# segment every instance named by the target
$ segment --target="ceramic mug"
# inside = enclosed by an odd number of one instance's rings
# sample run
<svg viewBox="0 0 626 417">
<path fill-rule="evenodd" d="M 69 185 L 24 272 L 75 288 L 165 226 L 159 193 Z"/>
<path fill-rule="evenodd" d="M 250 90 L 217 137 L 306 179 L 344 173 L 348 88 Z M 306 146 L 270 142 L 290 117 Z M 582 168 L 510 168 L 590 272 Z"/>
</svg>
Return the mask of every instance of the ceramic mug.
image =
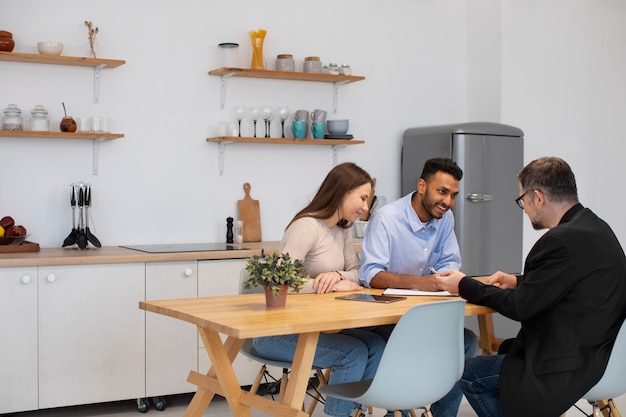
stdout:
<svg viewBox="0 0 626 417">
<path fill-rule="evenodd" d="M 323 139 L 325 134 L 325 122 L 314 121 L 312 124 L 311 129 L 312 135 L 313 133 L 313 138 L 318 139 Z"/>
<path fill-rule="evenodd" d="M 294 120 L 293 122 L 292 120 L 291 128 L 294 138 L 299 139 L 305 138 L 307 125 L 306 121 L 302 120 Z"/>
<path fill-rule="evenodd" d="M 308 120 L 309 112 L 306 110 L 297 110 L 294 114 L 294 120 L 308 122 Z"/>
<path fill-rule="evenodd" d="M 325 123 L 326 120 L 327 112 L 323 110 L 317 109 L 315 109 L 311 114 L 311 118 L 313 122 L 321 122 Z"/>
</svg>

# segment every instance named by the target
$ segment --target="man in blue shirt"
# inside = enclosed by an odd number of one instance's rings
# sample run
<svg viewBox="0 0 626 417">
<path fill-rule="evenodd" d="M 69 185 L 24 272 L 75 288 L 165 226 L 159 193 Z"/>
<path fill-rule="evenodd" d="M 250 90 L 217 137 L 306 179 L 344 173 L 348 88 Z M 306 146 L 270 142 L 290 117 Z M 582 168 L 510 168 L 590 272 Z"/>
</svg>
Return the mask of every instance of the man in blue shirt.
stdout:
<svg viewBox="0 0 626 417">
<path fill-rule="evenodd" d="M 451 210 L 458 196 L 459 186 L 463 173 L 456 163 L 447 158 L 434 158 L 426 161 L 415 191 L 383 207 L 372 215 L 365 232 L 362 244 L 360 278 L 362 285 L 373 288 L 411 288 L 429 291 L 438 291 L 435 276 L 430 267 L 437 271 L 442 271 L 452 269 L 459 270 L 461 266 L 461 258 L 458 244 L 454 231 L 454 217 Z M 458 383 L 445 397 L 430 406 L 434 417 L 456 417 L 462 396 Z M 477 336 L 469 330 L 465 328 L 465 359 L 475 357 L 477 348 Z"/>
</svg>

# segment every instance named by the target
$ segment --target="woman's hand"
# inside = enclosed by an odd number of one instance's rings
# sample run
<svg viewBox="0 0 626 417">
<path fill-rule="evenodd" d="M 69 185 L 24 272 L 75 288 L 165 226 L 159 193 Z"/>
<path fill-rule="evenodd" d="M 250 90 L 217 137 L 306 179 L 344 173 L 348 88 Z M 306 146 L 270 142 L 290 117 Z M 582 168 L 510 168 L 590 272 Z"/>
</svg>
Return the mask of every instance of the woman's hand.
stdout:
<svg viewBox="0 0 626 417">
<path fill-rule="evenodd" d="M 315 277 L 312 284 L 317 293 L 326 293 L 336 291 L 354 291 L 362 289 L 363 287 L 351 281 L 342 279 L 340 274 L 334 270 L 330 272 L 322 273 Z"/>
<path fill-rule="evenodd" d="M 362 289 L 364 288 L 360 285 L 352 281 L 348 280 L 340 280 L 335 286 L 332 291 L 338 292 L 353 291 L 357 291 Z"/>
<path fill-rule="evenodd" d="M 337 271 L 332 271 L 319 274 L 313 280 L 313 287 L 316 291 L 316 293 L 325 293 L 332 292 L 335 286 L 338 282 L 342 280 L 340 275 Z"/>
</svg>

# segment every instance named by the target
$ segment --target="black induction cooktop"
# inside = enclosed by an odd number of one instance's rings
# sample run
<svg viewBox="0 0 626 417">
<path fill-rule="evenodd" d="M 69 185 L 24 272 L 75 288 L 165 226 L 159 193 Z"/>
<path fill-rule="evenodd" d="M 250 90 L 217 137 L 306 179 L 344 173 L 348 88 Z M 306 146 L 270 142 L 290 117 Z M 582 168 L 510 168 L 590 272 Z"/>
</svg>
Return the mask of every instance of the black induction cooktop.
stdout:
<svg viewBox="0 0 626 417">
<path fill-rule="evenodd" d="M 238 250 L 246 250 L 250 249 L 236 245 L 221 243 L 184 243 L 182 244 L 157 244 L 137 245 L 119 246 L 125 248 L 150 253 L 165 253 L 188 252 L 219 251 Z"/>
</svg>

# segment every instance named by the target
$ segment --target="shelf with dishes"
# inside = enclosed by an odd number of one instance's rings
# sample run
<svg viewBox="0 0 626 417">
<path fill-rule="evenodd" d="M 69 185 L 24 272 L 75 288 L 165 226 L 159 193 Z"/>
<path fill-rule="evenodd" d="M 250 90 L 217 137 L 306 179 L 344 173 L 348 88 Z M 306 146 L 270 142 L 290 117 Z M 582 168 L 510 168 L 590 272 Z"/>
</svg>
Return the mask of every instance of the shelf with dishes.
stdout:
<svg viewBox="0 0 626 417">
<path fill-rule="evenodd" d="M 101 70 L 107 68 L 115 68 L 125 64 L 125 60 L 119 60 L 95 58 L 90 58 L 56 55 L 51 55 L 33 54 L 13 52 L 4 52 L 0 51 L 0 61 L 28 63 L 41 64 L 47 64 L 73 66 L 92 67 L 94 71 L 93 94 L 93 103 L 99 103 L 99 97 Z"/>
<path fill-rule="evenodd" d="M 21 138 L 32 138 L 55 139 L 89 140 L 93 140 L 93 175 L 98 175 L 99 148 L 100 142 L 107 140 L 113 140 L 123 138 L 125 134 L 113 133 L 70 132 L 57 132 L 35 131 L 0 130 L 0 137 Z"/>
<path fill-rule="evenodd" d="M 338 86 L 364 80 L 365 76 L 360 76 L 337 74 L 314 73 L 283 71 L 236 68 L 224 67 L 210 71 L 209 74 L 221 77 L 220 90 L 220 108 L 225 109 L 226 83 L 227 79 L 233 77 L 238 77 L 264 79 L 302 81 L 333 83 L 333 114 L 337 114 L 338 92 Z"/>
<path fill-rule="evenodd" d="M 332 148 L 333 165 L 336 165 L 337 157 L 337 148 L 349 145 L 356 145 L 365 143 L 364 140 L 332 139 L 303 139 L 281 138 L 249 137 L 225 136 L 206 138 L 208 142 L 219 143 L 219 175 L 223 175 L 224 167 L 224 157 L 226 145 L 233 143 L 246 143 L 269 144 L 296 145 L 331 146 Z"/>
</svg>

